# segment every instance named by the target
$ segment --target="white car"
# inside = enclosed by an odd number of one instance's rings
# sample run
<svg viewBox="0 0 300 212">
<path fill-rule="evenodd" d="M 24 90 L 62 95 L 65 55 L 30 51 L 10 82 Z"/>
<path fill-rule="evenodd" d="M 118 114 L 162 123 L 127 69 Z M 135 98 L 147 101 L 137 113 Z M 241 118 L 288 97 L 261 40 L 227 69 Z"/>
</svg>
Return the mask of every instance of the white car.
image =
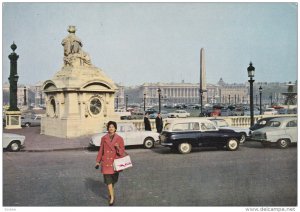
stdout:
<svg viewBox="0 0 300 212">
<path fill-rule="evenodd" d="M 278 114 L 278 111 L 276 109 L 272 108 L 268 108 L 264 111 L 263 115 L 274 115 Z"/>
<path fill-rule="evenodd" d="M 26 126 L 24 127 L 29 127 L 40 126 L 41 124 L 41 115 L 35 115 L 31 117 L 21 117 L 21 125 L 22 127 Z"/>
<path fill-rule="evenodd" d="M 225 121 L 227 120 L 215 118 L 210 118 L 209 120 L 215 123 L 219 128 L 226 129 L 230 129 L 235 131 L 236 132 L 240 133 L 242 137 L 241 136 L 240 143 L 242 143 L 246 141 L 246 137 L 249 137 L 250 135 L 250 130 L 249 128 L 245 128 L 239 127 L 229 126 L 229 124 Z"/>
<path fill-rule="evenodd" d="M 134 145 L 142 145 L 146 148 L 150 149 L 150 148 L 154 147 L 154 144 L 159 142 L 159 133 L 150 131 L 139 131 L 135 126 L 133 123 L 117 123 L 117 131 L 116 133 L 122 137 L 123 137 L 125 146 Z M 93 146 L 100 146 L 101 140 L 101 138 L 108 132 L 104 132 L 93 135 L 91 139 L 90 140 L 90 145 Z"/>
<path fill-rule="evenodd" d="M 190 113 L 186 112 L 188 111 L 182 110 L 177 110 L 172 113 L 168 113 L 168 117 L 171 118 L 185 118 L 190 116 Z"/>
<path fill-rule="evenodd" d="M 266 127 L 260 129 L 254 130 L 252 134 L 251 133 L 251 138 L 252 140 L 261 142 L 264 146 L 267 146 L 271 144 L 276 144 L 280 148 L 286 148 L 292 143 L 297 143 L 298 138 L 297 125 L 297 117 L 282 117 L 280 118 L 275 118 L 271 120 L 267 123 Z"/>
<path fill-rule="evenodd" d="M 7 149 L 11 151 L 19 151 L 24 145 L 25 140 L 25 136 L 16 134 L 8 133 L 3 133 L 2 145 L 4 149 Z"/>
</svg>

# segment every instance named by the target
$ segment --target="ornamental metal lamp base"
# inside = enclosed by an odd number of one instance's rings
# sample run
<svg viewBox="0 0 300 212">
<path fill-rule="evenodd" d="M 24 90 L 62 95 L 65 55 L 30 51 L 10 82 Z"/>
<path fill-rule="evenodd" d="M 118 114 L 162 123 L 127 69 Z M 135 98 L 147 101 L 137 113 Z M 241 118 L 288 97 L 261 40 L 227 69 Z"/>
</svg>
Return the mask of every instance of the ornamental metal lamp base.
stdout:
<svg viewBox="0 0 300 212">
<path fill-rule="evenodd" d="M 5 129 L 19 129 L 23 128 L 21 126 L 21 112 L 19 111 L 6 111 L 6 124 Z"/>
</svg>

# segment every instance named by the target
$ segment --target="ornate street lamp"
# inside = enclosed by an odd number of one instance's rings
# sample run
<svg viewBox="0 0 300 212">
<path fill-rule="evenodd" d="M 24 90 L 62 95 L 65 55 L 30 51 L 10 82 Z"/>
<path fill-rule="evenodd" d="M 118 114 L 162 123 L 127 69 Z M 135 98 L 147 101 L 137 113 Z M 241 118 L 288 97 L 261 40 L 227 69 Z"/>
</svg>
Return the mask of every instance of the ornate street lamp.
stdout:
<svg viewBox="0 0 300 212">
<path fill-rule="evenodd" d="M 252 62 L 250 62 L 248 69 L 247 67 L 248 77 L 251 79 L 247 81 L 250 83 L 250 114 L 251 120 L 250 127 L 254 125 L 254 118 L 253 107 L 254 109 L 253 104 L 253 84 L 255 80 L 253 80 L 255 69 L 256 68 L 252 66 Z"/>
<path fill-rule="evenodd" d="M 146 106 L 146 93 L 144 93 L 144 112 L 145 114 Z"/>
<path fill-rule="evenodd" d="M 161 90 L 159 87 L 158 90 L 156 91 L 158 91 L 159 105 L 159 114 L 161 111 Z"/>
<path fill-rule="evenodd" d="M 259 88 L 260 104 L 260 115 L 262 115 L 262 90 L 263 90 L 261 86 Z"/>
</svg>

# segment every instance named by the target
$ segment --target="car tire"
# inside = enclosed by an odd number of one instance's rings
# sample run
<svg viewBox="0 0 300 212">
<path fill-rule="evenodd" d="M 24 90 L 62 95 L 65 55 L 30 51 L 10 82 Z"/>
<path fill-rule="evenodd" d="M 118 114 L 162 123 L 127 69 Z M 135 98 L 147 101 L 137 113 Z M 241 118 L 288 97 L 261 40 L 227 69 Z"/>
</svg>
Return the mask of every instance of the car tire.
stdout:
<svg viewBox="0 0 300 212">
<path fill-rule="evenodd" d="M 182 143 L 178 145 L 178 151 L 182 154 L 186 154 L 191 152 L 192 148 L 191 144 L 187 143 Z"/>
<path fill-rule="evenodd" d="M 144 144 L 143 144 L 146 149 L 150 149 L 154 147 L 154 139 L 150 137 L 148 137 L 144 140 Z"/>
<path fill-rule="evenodd" d="M 25 122 L 25 127 L 30 127 L 31 125 L 31 124 L 27 122 L 26 124 Z"/>
<path fill-rule="evenodd" d="M 242 137 L 241 136 L 240 143 L 244 143 L 246 140 L 246 134 L 244 133 L 240 133 Z"/>
<path fill-rule="evenodd" d="M 13 152 L 15 152 L 20 151 L 21 147 L 20 141 L 14 140 L 16 141 L 12 141 L 9 145 L 9 148 L 8 149 Z"/>
<path fill-rule="evenodd" d="M 284 149 L 288 147 L 289 145 L 289 140 L 287 139 L 279 139 L 277 142 L 278 147 L 282 149 Z"/>
<path fill-rule="evenodd" d="M 234 151 L 238 149 L 239 145 L 239 143 L 237 139 L 230 138 L 232 139 L 229 139 L 226 145 L 227 150 L 232 151 Z"/>
</svg>

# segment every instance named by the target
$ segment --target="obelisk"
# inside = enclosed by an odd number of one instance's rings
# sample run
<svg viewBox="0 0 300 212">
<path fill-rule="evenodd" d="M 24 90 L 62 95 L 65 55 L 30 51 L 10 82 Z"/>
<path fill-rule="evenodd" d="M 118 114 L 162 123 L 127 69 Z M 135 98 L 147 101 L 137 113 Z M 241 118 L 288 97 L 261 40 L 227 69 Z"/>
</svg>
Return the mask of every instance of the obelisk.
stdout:
<svg viewBox="0 0 300 212">
<path fill-rule="evenodd" d="M 201 48 L 200 53 L 200 87 L 199 91 L 201 92 L 199 92 L 200 98 L 200 103 L 201 115 L 203 115 L 203 93 L 206 92 L 206 76 L 205 61 L 205 57 L 204 50 L 205 49 Z"/>
<path fill-rule="evenodd" d="M 205 59 L 205 55 L 204 48 L 201 48 L 200 53 L 200 89 L 204 92 L 206 92 L 206 74 Z"/>
</svg>

